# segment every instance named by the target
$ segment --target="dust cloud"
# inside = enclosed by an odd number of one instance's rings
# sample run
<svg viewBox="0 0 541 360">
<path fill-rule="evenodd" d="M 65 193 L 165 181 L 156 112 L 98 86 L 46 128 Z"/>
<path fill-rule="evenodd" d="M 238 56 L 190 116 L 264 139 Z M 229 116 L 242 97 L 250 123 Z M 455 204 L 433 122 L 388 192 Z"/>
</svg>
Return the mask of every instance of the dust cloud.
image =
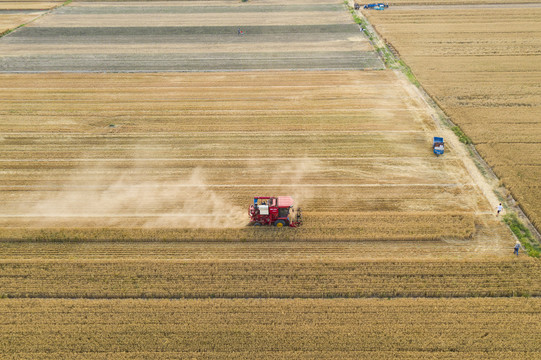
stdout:
<svg viewBox="0 0 541 360">
<path fill-rule="evenodd" d="M 276 163 L 254 159 L 247 162 L 248 170 L 258 175 L 258 179 L 263 179 L 257 182 L 264 186 L 260 189 L 254 188 L 254 196 L 290 196 L 294 199 L 294 208 L 305 206 L 307 201 L 313 198 L 314 194 L 314 187 L 310 186 L 303 186 L 303 184 L 312 184 L 317 175 L 322 169 L 321 160 L 306 157 L 302 158 L 296 158 L 276 160 Z"/>
<path fill-rule="evenodd" d="M 276 194 L 291 196 L 294 201 L 294 207 L 304 207 L 309 199 L 314 198 L 314 187 L 308 186 L 303 186 L 304 182 L 312 183 L 311 176 L 320 172 L 322 168 L 320 160 L 311 158 L 305 158 L 293 161 L 289 164 L 282 165 L 282 172 L 289 175 L 285 176 L 274 175 L 270 181 L 278 186 L 283 185 L 299 185 L 297 186 L 289 187 L 286 194 Z"/>
<path fill-rule="evenodd" d="M 196 168 L 186 177 L 177 181 L 137 181 L 135 173 L 141 173 L 132 169 L 120 170 L 105 166 L 97 166 L 92 169 L 84 169 L 85 173 L 99 173 L 101 177 L 89 179 L 82 184 L 74 178 L 49 195 L 44 195 L 34 207 L 25 211 L 28 217 L 36 218 L 36 226 L 59 224 L 63 226 L 79 226 L 83 225 L 153 228 L 238 228 L 246 225 L 247 219 L 245 210 L 233 205 L 206 184 L 203 169 Z"/>
<path fill-rule="evenodd" d="M 315 182 L 322 167 L 318 159 L 297 158 L 272 161 L 248 160 L 242 168 L 247 174 L 241 185 L 229 177 L 236 176 L 234 170 L 224 176 L 224 187 L 215 187 L 217 181 L 207 181 L 205 177 L 212 175 L 212 169 L 198 168 L 167 170 L 163 174 L 160 165 L 156 168 L 148 167 L 148 160 L 126 159 L 122 164 L 104 161 L 85 161 L 83 166 L 69 169 L 65 176 L 55 176 L 61 180 L 37 183 L 28 187 L 37 185 L 39 190 L 31 192 L 33 198 L 27 198 L 15 209 L 11 209 L 8 216 L 10 223 L 17 223 L 36 228 L 46 227 L 85 228 L 113 227 L 126 228 L 238 228 L 246 226 L 249 220 L 247 210 L 251 197 L 246 199 L 246 208 L 233 202 L 236 193 L 248 185 L 252 196 L 292 196 L 296 207 L 302 206 L 314 196 L 314 187 L 302 184 Z M 136 159 L 152 159 L 148 157 Z"/>
</svg>

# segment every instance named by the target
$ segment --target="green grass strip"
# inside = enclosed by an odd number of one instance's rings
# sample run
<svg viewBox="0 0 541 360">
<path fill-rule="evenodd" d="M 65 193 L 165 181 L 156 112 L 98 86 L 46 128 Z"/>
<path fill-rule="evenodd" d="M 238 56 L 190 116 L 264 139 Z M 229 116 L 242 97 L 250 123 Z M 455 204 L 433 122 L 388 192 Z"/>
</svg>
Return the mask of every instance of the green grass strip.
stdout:
<svg viewBox="0 0 541 360">
<path fill-rule="evenodd" d="M 399 67 L 409 80 L 409 81 L 417 87 L 419 87 L 421 86 L 420 82 L 419 82 L 409 66 L 405 64 L 406 63 L 402 60 L 398 60 Z"/>
<path fill-rule="evenodd" d="M 396 59 L 394 55 L 387 45 L 380 47 L 376 47 L 375 49 L 381 56 L 386 66 L 393 69 L 397 69 L 403 72 L 412 84 L 413 84 L 417 87 L 421 86 L 419 82 L 413 73 L 410 67 L 408 66 L 401 60 Z M 352 15 L 354 22 L 363 28 L 365 34 L 369 39 L 373 45 L 376 43 L 375 35 L 368 30 L 368 24 L 366 19 L 359 17 L 357 13 L 353 7 L 349 6 L 348 1 L 344 1 L 345 6 L 347 7 Z"/>
<path fill-rule="evenodd" d="M 472 142 L 470 138 L 457 126 L 454 126 L 450 129 L 454 132 L 461 142 L 467 145 L 471 144 Z"/>
<path fill-rule="evenodd" d="M 536 240 L 532 235 L 529 229 L 520 221 L 515 213 L 509 213 L 503 217 L 504 222 L 506 223 L 525 249 L 528 255 L 536 258 L 540 258 L 541 249 L 539 244 Z"/>
<path fill-rule="evenodd" d="M 364 30 L 365 35 L 373 42 L 374 38 L 373 39 L 373 34 L 368 31 L 367 26 L 365 19 L 359 17 L 353 7 L 349 6 L 349 4 L 347 0 L 345 0 L 344 3 L 345 5 L 348 9 L 352 16 L 355 23 L 361 26 Z"/>
<path fill-rule="evenodd" d="M 1 37 L 5 36 L 18 29 L 25 26 L 26 24 L 27 23 L 23 24 L 22 24 L 15 27 L 16 28 L 9 29 L 5 31 L 0 33 L 0 37 Z"/>
</svg>

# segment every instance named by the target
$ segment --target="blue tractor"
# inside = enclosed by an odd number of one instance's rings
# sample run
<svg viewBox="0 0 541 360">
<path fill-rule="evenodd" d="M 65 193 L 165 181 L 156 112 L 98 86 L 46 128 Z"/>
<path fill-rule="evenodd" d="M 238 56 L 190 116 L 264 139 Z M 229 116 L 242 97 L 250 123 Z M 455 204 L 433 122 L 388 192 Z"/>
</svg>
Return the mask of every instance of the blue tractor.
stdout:
<svg viewBox="0 0 541 360">
<path fill-rule="evenodd" d="M 443 137 L 434 137 L 433 140 L 433 151 L 436 156 L 442 155 L 444 152 L 444 142 Z"/>
</svg>

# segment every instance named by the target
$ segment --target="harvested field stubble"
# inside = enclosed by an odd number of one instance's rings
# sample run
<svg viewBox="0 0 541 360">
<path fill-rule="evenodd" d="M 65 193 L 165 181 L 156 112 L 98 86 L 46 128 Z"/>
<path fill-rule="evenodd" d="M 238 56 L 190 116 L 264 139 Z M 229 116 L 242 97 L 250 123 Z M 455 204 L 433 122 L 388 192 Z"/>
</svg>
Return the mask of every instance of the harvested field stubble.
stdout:
<svg viewBox="0 0 541 360">
<path fill-rule="evenodd" d="M 0 10 L 43 10 L 50 9 L 57 6 L 61 5 L 66 1 L 36 1 L 19 0 L 15 1 L 4 1 L 0 2 Z"/>
<path fill-rule="evenodd" d="M 444 259 L 444 260 L 461 258 L 472 259 L 477 257 L 474 251 L 466 258 L 464 247 L 470 244 L 472 240 L 420 241 L 330 241 L 313 242 L 299 241 L 289 242 L 285 241 L 221 242 L 197 241 L 189 242 L 157 241 L 119 241 L 115 240 L 111 241 L 60 242 L 56 241 L 30 242 L 0 242 L 0 250 L 4 260 L 26 260 L 30 259 L 43 260 L 81 259 L 86 260 L 119 260 L 142 259 L 197 261 L 233 261 L 237 260 L 248 261 L 256 260 L 289 261 L 362 261 L 391 261 L 418 259 L 433 260 Z M 493 260 L 502 256 L 498 248 L 489 253 Z"/>
<path fill-rule="evenodd" d="M 366 38 L 362 36 L 341 3 L 302 4 L 259 4 L 255 6 L 229 2 L 181 2 L 81 4 L 77 2 L 64 6 L 0 41 L 5 56 L 0 56 L 0 72 L 35 72 L 68 71 L 89 72 L 230 71 L 277 69 L 321 70 L 340 69 L 384 69 L 383 64 Z"/>
<path fill-rule="evenodd" d="M 136 13 L 98 14 L 86 13 L 81 15 L 68 13 L 61 16 L 51 16 L 39 22 L 38 26 L 49 28 L 63 27 L 74 29 L 81 27 L 97 27 L 101 28 L 114 27 L 129 27 L 135 24 L 142 27 L 149 27 L 180 26 L 184 27 L 197 26 L 201 24 L 212 24 L 212 27 L 219 27 L 223 26 L 236 27 L 240 24 L 244 27 L 257 26 L 289 26 L 293 24 L 313 25 L 344 24 L 350 22 L 347 12 L 343 11 L 311 11 L 300 11 L 288 12 L 288 11 L 268 13 L 264 16 L 258 12 L 248 12 L 226 13 L 227 17 L 218 12 L 214 13 L 207 12 L 201 13 L 162 13 L 158 16 L 149 16 L 145 12 Z"/>
<path fill-rule="evenodd" d="M 417 102 L 398 86 L 392 73 L 325 72 L 321 73 L 286 72 L 288 73 L 84 75 L 85 83 L 80 82 L 81 75 L 63 74 L 28 76 L 3 75 L 5 101 L 0 104 L 0 112 L 11 119 L 9 126 L 0 126 L 4 133 L 0 148 L 4 170 L 0 175 L 4 182 L 0 196 L 5 207 L 0 209 L 1 237 L 11 239 L 72 240 L 97 239 L 232 240 L 365 240 L 378 238 L 384 240 L 430 240 L 442 238 L 470 239 L 483 224 L 474 213 L 487 211 L 487 203 L 472 184 L 471 177 L 449 147 L 445 162 L 435 160 L 429 151 L 430 137 L 423 131 L 432 122 Z M 305 227 L 278 233 L 272 229 L 242 229 L 249 218 L 243 213 L 254 195 L 292 195 L 305 212 Z"/>
<path fill-rule="evenodd" d="M 541 107 L 541 93 L 539 89 L 541 74 L 537 65 L 541 55 L 541 25 L 538 20 L 541 16 L 541 8 L 526 9 L 502 7 L 490 9 L 466 9 L 454 11 L 436 10 L 417 11 L 405 10 L 395 10 L 381 14 L 370 12 L 365 13 L 385 39 L 395 47 L 425 88 L 451 118 L 471 138 L 477 149 L 517 200 L 530 219 L 538 228 L 541 223 L 541 194 L 539 183 L 541 164 L 539 115 Z"/>
<path fill-rule="evenodd" d="M 36 15 L 21 15 L 17 14 L 12 15 L 0 14 L 0 37 L 4 33 L 17 27 L 28 22 L 36 17 Z"/>
</svg>

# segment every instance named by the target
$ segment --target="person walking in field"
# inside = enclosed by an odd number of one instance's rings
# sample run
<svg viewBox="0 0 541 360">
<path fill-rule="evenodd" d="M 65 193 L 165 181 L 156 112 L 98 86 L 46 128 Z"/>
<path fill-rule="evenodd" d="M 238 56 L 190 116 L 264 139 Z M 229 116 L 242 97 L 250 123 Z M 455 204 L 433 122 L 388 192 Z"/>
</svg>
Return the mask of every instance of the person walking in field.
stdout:
<svg viewBox="0 0 541 360">
<path fill-rule="evenodd" d="M 520 242 L 517 240 L 515 245 L 514 248 L 514 254 L 519 255 L 519 251 L 522 246 Z"/>
<path fill-rule="evenodd" d="M 497 206 L 497 217 L 503 209 L 503 207 L 501 203 Z"/>
</svg>

